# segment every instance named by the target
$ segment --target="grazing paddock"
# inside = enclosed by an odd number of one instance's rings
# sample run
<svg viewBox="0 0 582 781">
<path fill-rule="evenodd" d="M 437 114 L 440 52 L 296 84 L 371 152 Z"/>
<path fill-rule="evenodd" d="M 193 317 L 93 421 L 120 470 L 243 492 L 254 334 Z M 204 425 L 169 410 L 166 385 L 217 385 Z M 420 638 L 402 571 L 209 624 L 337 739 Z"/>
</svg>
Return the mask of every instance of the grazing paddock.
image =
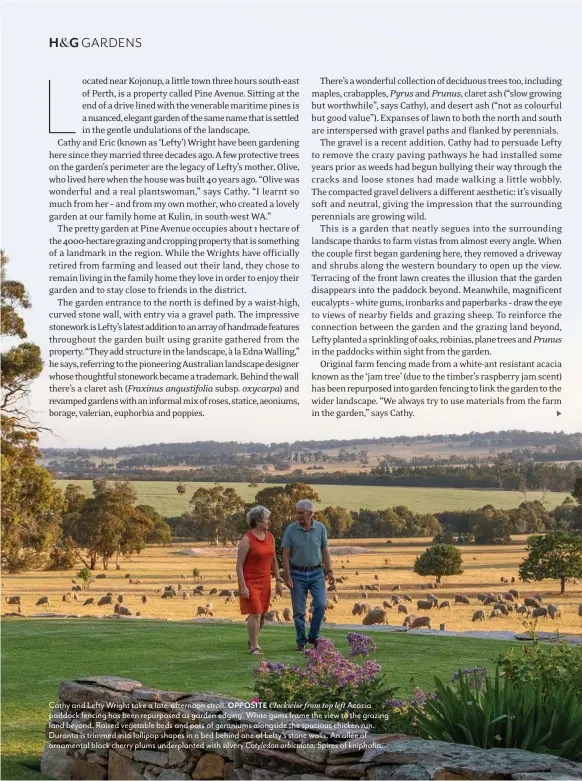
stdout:
<svg viewBox="0 0 582 781">
<path fill-rule="evenodd" d="M 405 505 L 415 512 L 430 513 L 451 510 L 477 509 L 489 503 L 499 509 L 513 509 L 523 501 L 523 495 L 515 491 L 498 491 L 442 488 L 419 488 L 346 485 L 312 485 L 321 498 L 320 507 L 331 505 L 344 507 L 350 511 L 358 511 L 363 508 L 373 510 L 401 505 Z M 213 482 L 187 483 L 185 495 L 176 494 L 177 483 L 165 481 L 135 481 L 133 485 L 137 493 L 138 504 L 149 504 L 166 517 L 178 516 L 189 509 L 189 501 L 195 491 L 200 487 L 212 488 Z M 251 488 L 245 483 L 231 483 L 221 482 L 221 486 L 233 488 L 247 502 L 252 502 L 258 491 L 266 487 L 272 487 L 275 483 L 261 483 Z M 555 492 L 544 494 L 540 492 L 527 492 L 528 501 L 544 498 L 547 509 L 553 509 L 570 494 Z M 63 489 L 70 483 L 78 485 L 87 496 L 92 494 L 92 484 L 91 480 L 56 480 L 57 485 Z"/>
<path fill-rule="evenodd" d="M 435 578 L 418 576 L 412 570 L 414 560 L 431 541 L 414 539 L 395 540 L 389 546 L 384 539 L 336 540 L 330 542 L 335 574 L 344 581 L 337 584 L 337 600 L 327 614 L 327 621 L 339 624 L 362 624 L 365 612 L 353 613 L 354 603 L 366 601 L 367 607 L 385 609 L 387 623 L 401 625 L 405 619 L 404 604 L 408 604 L 408 612 L 418 612 L 417 603 L 436 598 L 438 604 L 420 611 L 431 613 L 433 629 L 444 622 L 448 630 L 524 630 L 524 622 L 532 622 L 526 612 L 516 612 L 537 593 L 543 598 L 539 606 L 557 605 L 559 609 L 537 619 L 538 630 L 582 635 L 582 617 L 578 614 L 582 600 L 582 584 L 567 583 L 566 595 L 560 596 L 557 580 L 525 584 L 519 582 L 517 568 L 525 553 L 525 540 L 523 536 L 508 546 L 461 546 L 464 574 L 444 578 L 441 587 L 433 589 Z M 75 570 L 60 572 L 30 572 L 18 575 L 4 575 L 3 612 L 17 612 L 18 604 L 7 605 L 7 599 L 19 596 L 23 615 L 65 612 L 94 617 L 113 613 L 115 603 L 120 601 L 134 615 L 139 611 L 143 617 L 182 620 L 210 614 L 205 610 L 210 603 L 213 617 L 241 621 L 237 598 L 230 593 L 236 588 L 235 560 L 236 547 L 215 548 L 199 542 L 191 546 L 202 555 L 180 555 L 184 546 L 148 547 L 140 555 L 123 562 L 121 571 L 110 569 L 104 578 L 94 580 L 88 591 L 71 591 Z M 289 592 L 285 589 L 283 598 L 273 604 L 282 616 L 291 605 Z M 487 605 L 476 596 L 490 593 L 495 597 Z M 484 609 L 485 620 L 472 621 L 475 612 Z M 111 591 L 110 604 L 97 604 Z M 193 567 L 200 569 L 201 577 L 193 579 Z M 351 546 L 365 551 L 349 553 Z M 508 592 L 517 589 L 518 598 Z M 334 554 L 334 546 L 344 552 Z"/>
</svg>

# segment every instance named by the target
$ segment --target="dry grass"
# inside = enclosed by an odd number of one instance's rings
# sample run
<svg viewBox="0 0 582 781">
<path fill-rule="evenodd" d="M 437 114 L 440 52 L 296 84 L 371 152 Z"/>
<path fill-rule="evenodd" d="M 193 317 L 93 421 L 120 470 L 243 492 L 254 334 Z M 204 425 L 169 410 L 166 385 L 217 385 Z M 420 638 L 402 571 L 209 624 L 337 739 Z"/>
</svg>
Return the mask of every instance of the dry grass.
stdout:
<svg viewBox="0 0 582 781">
<path fill-rule="evenodd" d="M 110 607 L 82 606 L 84 599 L 95 596 L 95 602 L 108 591 L 124 594 L 124 603 L 134 613 L 139 610 L 143 616 L 176 620 L 190 619 L 196 616 L 197 607 L 212 601 L 216 618 L 241 619 L 237 599 L 230 605 L 216 595 L 207 596 L 210 589 L 236 589 L 235 548 L 221 550 L 219 556 L 190 557 L 178 554 L 181 546 L 168 548 L 148 547 L 141 555 L 123 563 L 121 571 L 109 570 L 106 579 L 94 580 L 89 592 L 78 593 L 78 600 L 63 604 L 62 595 L 69 592 L 76 571 L 56 572 L 35 572 L 3 576 L 4 596 L 21 594 L 24 614 L 67 611 L 95 617 L 112 611 Z M 453 602 L 455 593 L 463 593 L 470 597 L 470 606 L 459 605 L 431 611 L 433 627 L 443 622 L 450 631 L 471 629 L 524 631 L 523 618 L 514 614 L 477 623 L 470 622 L 473 612 L 482 606 L 475 596 L 480 591 L 502 592 L 513 587 L 519 590 L 521 599 L 537 592 L 543 596 L 544 604 L 555 602 L 562 608 L 562 618 L 539 620 L 538 629 L 582 635 L 582 619 L 578 615 L 578 606 L 582 601 L 582 585 L 568 584 L 566 596 L 559 596 L 559 585 L 555 580 L 524 585 L 518 581 L 517 568 L 524 555 L 526 538 L 519 538 L 514 544 L 501 546 L 467 546 L 462 548 L 464 567 L 463 575 L 446 578 L 436 596 Z M 407 606 L 411 612 L 417 612 L 416 599 L 425 597 L 427 592 L 420 587 L 431 580 L 414 575 L 412 567 L 416 557 L 430 541 L 406 539 L 388 545 L 384 540 L 332 540 L 331 546 L 358 545 L 370 549 L 368 553 L 334 556 L 335 576 L 347 576 L 348 581 L 338 586 L 339 602 L 328 614 L 328 620 L 335 623 L 360 623 L 361 619 L 352 617 L 351 610 L 354 602 L 361 598 L 360 584 L 379 583 L 381 592 L 368 592 L 368 603 L 373 606 L 392 596 L 392 585 L 399 584 L 403 593 L 409 593 L 415 601 Z M 190 598 L 161 599 L 158 590 L 170 584 L 188 591 Z M 403 615 L 392 608 L 389 612 L 391 624 L 402 624 Z M 192 588 L 200 583 L 205 585 L 205 597 L 192 597 Z M 34 607 L 38 597 L 47 595 L 51 601 L 50 607 Z M 287 590 L 283 599 L 273 605 L 277 610 L 291 605 Z M 202 578 L 195 581 L 192 575 L 193 566 L 201 570 Z M 517 579 L 513 586 L 501 584 L 501 577 Z M 130 586 L 126 573 L 141 582 Z M 147 595 L 147 604 L 141 604 L 141 595 Z M 3 603 L 5 612 L 15 609 Z"/>
</svg>

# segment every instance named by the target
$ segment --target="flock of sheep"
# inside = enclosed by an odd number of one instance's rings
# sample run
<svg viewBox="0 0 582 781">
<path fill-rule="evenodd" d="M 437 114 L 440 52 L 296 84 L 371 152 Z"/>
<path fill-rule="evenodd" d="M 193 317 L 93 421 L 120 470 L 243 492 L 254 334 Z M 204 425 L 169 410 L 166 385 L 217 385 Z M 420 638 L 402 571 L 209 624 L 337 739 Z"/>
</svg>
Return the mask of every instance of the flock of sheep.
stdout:
<svg viewBox="0 0 582 781">
<path fill-rule="evenodd" d="M 432 592 L 440 587 L 438 583 L 423 584 L 418 588 L 429 592 L 417 599 L 402 591 L 400 584 L 382 588 L 392 592 L 391 597 L 375 604 L 370 601 L 374 594 L 380 595 L 379 575 L 375 574 L 372 582 L 359 584 L 355 591 L 359 590 L 358 600 L 352 605 L 351 616 L 360 618 L 363 626 L 396 623 L 390 617 L 403 617 L 402 626 L 412 629 L 423 628 L 432 629 L 431 618 L 430 611 L 450 610 L 456 605 L 466 606 L 472 604 L 468 594 L 456 593 L 453 599 L 440 599 Z M 471 614 L 472 623 L 505 617 L 513 613 L 522 617 L 536 619 L 549 618 L 553 620 L 561 617 L 562 613 L 560 606 L 554 603 L 544 604 L 541 594 L 521 597 L 516 587 L 502 592 L 488 592 L 470 596 L 482 606 Z M 154 595 L 130 593 L 132 597 L 139 598 L 143 607 L 153 598 L 183 600 L 195 598 L 223 600 L 224 604 L 236 605 L 239 594 L 237 589 L 215 587 L 208 589 L 202 584 L 190 587 L 179 583 L 158 588 Z M 82 606 L 113 607 L 113 613 L 122 616 L 141 616 L 140 610 L 133 613 L 124 602 L 124 594 L 110 591 L 99 597 L 89 597 L 84 585 L 79 585 L 73 578 L 71 591 L 62 595 L 62 602 L 80 601 Z M 287 607 L 281 610 L 273 609 L 280 597 L 273 595 L 269 611 L 265 616 L 265 621 L 278 622 L 292 622 L 292 610 Z M 346 583 L 350 579 L 347 574 L 342 574 L 328 589 L 327 612 L 335 610 L 340 601 L 338 586 Z M 196 617 L 205 618 L 214 617 L 216 613 L 214 602 L 207 601 L 196 606 Z M 8 604 L 16 607 L 22 616 L 22 600 L 19 595 L 5 597 Z M 50 607 L 49 596 L 41 596 L 35 603 L 37 607 L 44 608 Z M 132 586 L 140 584 L 140 580 L 133 579 L 129 573 L 124 576 Z M 509 579 L 502 577 L 500 582 L 510 585 Z M 96 580 L 108 577 L 104 574 L 96 575 Z M 578 608 L 578 615 L 582 618 L 582 603 Z M 229 573 L 228 580 L 233 582 L 233 576 Z M 187 579 L 185 575 L 180 575 L 181 580 Z M 512 576 L 511 583 L 516 583 Z"/>
</svg>

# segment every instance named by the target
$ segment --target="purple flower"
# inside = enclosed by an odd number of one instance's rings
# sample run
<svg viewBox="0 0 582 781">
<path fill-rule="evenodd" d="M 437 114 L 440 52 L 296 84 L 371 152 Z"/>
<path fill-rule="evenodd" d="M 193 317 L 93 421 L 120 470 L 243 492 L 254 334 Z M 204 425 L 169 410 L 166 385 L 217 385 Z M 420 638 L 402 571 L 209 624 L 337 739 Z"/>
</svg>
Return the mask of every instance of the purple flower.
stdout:
<svg viewBox="0 0 582 781">
<path fill-rule="evenodd" d="M 466 679 L 470 688 L 480 690 L 484 683 L 488 673 L 487 668 L 479 667 L 473 668 L 466 668 L 459 671 L 454 674 L 451 679 L 451 683 L 455 683 L 462 677 Z"/>
<path fill-rule="evenodd" d="M 350 657 L 352 658 L 359 655 L 366 656 L 376 652 L 376 643 L 368 636 L 356 633 L 349 633 L 347 636 L 347 640 L 350 647 Z"/>
</svg>

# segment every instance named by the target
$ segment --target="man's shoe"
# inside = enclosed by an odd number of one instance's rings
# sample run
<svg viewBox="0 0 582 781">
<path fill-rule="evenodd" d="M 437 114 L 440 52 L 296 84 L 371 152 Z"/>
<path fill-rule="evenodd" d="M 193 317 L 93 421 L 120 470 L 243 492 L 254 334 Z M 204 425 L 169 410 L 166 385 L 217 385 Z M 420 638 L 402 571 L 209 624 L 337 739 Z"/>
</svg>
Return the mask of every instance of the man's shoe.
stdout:
<svg viewBox="0 0 582 781">
<path fill-rule="evenodd" d="M 298 651 L 304 652 L 306 647 L 305 645 L 297 644 L 295 650 Z"/>
<path fill-rule="evenodd" d="M 307 642 L 311 645 L 313 645 L 315 649 L 317 649 L 319 638 L 318 638 L 314 640 L 307 639 L 309 640 Z"/>
</svg>

